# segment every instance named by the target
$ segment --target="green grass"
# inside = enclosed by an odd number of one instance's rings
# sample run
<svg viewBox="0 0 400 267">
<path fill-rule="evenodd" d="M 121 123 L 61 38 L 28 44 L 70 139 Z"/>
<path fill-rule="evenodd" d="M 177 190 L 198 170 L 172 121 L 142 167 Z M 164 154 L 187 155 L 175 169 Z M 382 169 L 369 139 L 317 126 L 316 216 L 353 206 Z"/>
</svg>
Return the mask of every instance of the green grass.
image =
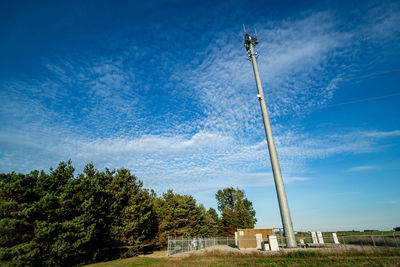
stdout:
<svg viewBox="0 0 400 267">
<path fill-rule="evenodd" d="M 327 253 L 314 252 L 310 251 L 297 251 L 285 254 L 281 253 L 276 255 L 260 254 L 256 253 L 252 254 L 228 253 L 224 253 L 217 251 L 205 253 L 201 255 L 193 255 L 183 258 L 145 258 L 137 257 L 90 265 L 91 266 L 213 266 L 217 267 L 234 266 L 322 266 L 400 266 L 400 250 L 389 250 L 383 250 L 370 252 L 360 251 L 362 252 L 351 251 Z"/>
</svg>

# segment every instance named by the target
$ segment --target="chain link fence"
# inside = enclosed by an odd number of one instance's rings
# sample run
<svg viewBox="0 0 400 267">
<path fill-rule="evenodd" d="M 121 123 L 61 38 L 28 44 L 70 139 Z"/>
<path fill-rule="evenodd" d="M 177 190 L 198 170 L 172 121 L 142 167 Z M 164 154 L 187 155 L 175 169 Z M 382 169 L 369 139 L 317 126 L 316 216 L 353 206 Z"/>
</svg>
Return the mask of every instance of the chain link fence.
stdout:
<svg viewBox="0 0 400 267">
<path fill-rule="evenodd" d="M 234 237 L 221 237 L 199 238 L 184 238 L 168 237 L 168 255 L 172 255 L 178 253 L 200 250 L 213 246 L 224 245 L 236 248 L 236 241 Z M 352 245 L 382 247 L 400 247 L 400 234 L 387 234 L 385 235 L 350 235 L 338 236 L 338 239 L 341 245 Z M 302 247 L 329 246 L 336 245 L 333 238 L 332 234 L 323 234 L 324 244 L 314 244 L 311 234 L 304 234 L 302 235 L 296 235 L 297 243 L 299 247 L 304 246 Z M 279 246 L 283 249 L 286 245 L 285 237 L 282 234 L 276 233 Z M 247 240 L 256 240 L 255 238 L 253 239 L 245 239 Z M 302 238 L 304 245 L 300 241 Z M 239 239 L 243 241 L 244 239 Z"/>
<path fill-rule="evenodd" d="M 208 247 L 220 245 L 225 245 L 233 247 L 236 247 L 235 242 L 235 237 L 221 237 L 199 238 L 193 238 L 189 239 L 185 238 L 174 238 L 168 237 L 168 250 L 167 254 L 172 255 L 178 253 L 186 252 L 191 251 L 200 250 Z"/>
<path fill-rule="evenodd" d="M 377 247 L 381 246 L 392 247 L 400 247 L 400 234 L 396 234 L 392 234 L 370 235 L 349 235 L 337 236 L 339 242 L 343 245 L 349 245 L 372 246 Z M 304 235 L 296 235 L 296 240 L 299 247 L 301 244 L 301 238 L 303 241 L 306 247 L 310 247 L 306 245 L 310 245 L 314 244 L 311 234 L 306 234 Z M 335 244 L 332 234 L 326 234 L 323 234 L 324 244 Z M 286 241 L 285 237 L 281 234 L 277 234 L 278 243 L 280 247 L 286 247 Z"/>
<path fill-rule="evenodd" d="M 345 244 L 358 245 L 371 246 L 378 247 L 376 246 L 395 247 L 400 247 L 400 235 L 397 235 L 393 234 L 391 235 L 360 235 L 340 236 L 338 237 L 342 244 L 347 245 Z"/>
</svg>

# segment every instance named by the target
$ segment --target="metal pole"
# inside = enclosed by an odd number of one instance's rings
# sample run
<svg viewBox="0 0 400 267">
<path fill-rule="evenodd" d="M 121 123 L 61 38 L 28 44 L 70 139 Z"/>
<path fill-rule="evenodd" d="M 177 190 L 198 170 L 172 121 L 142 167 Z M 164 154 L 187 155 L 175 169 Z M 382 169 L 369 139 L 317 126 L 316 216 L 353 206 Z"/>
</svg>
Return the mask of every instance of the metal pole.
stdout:
<svg viewBox="0 0 400 267">
<path fill-rule="evenodd" d="M 387 244 L 383 234 L 382 232 L 381 235 L 383 239 L 385 246 L 387 246 Z"/>
<path fill-rule="evenodd" d="M 170 250 L 170 243 L 169 239 L 170 239 L 168 235 L 168 241 L 167 252 L 167 256 L 169 256 Z"/>
<path fill-rule="evenodd" d="M 259 75 L 255 52 L 253 47 L 257 44 L 257 38 L 246 33 L 245 38 L 245 46 L 247 50 L 252 63 L 255 78 L 258 92 L 257 96 L 259 100 L 261 109 L 268 146 L 271 164 L 272 166 L 275 183 L 280 210 L 282 222 L 285 234 L 286 240 L 286 244 L 288 248 L 292 248 L 297 247 L 291 218 L 284 186 L 277 154 L 272 133 L 270 122 L 262 88 L 261 81 Z"/>
</svg>

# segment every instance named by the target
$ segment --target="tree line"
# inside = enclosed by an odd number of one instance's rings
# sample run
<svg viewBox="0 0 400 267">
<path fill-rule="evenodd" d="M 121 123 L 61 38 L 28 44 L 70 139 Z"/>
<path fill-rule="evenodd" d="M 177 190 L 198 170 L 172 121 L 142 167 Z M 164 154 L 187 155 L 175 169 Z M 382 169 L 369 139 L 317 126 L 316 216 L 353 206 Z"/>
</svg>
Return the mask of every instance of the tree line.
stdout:
<svg viewBox="0 0 400 267">
<path fill-rule="evenodd" d="M 92 164 L 88 164 L 82 173 L 74 176 L 75 170 L 70 161 L 60 163 L 56 169 L 50 169 L 49 173 L 35 170 L 27 174 L 14 173 L 0 173 L 0 262 L 12 265 L 75 265 L 136 255 L 144 251 L 165 247 L 169 236 L 182 237 L 195 237 L 232 236 L 236 228 L 253 228 L 256 222 L 254 209 L 242 190 L 231 187 L 219 190 L 216 194 L 220 216 L 214 208 L 207 209 L 191 196 L 177 194 L 170 190 L 159 196 L 152 190 L 144 188 L 142 182 L 127 169 L 98 171 Z"/>
</svg>

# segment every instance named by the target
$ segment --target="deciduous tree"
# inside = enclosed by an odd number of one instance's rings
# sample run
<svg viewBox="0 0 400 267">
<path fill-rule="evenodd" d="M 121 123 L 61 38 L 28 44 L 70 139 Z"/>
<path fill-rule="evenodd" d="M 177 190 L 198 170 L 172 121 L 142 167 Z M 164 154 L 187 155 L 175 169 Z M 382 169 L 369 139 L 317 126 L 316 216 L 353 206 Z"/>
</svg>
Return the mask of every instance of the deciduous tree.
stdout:
<svg viewBox="0 0 400 267">
<path fill-rule="evenodd" d="M 256 222 L 255 211 L 252 205 L 252 202 L 247 199 L 243 190 L 237 189 L 232 188 L 234 187 L 229 187 L 218 191 L 215 195 L 218 203 L 218 209 L 221 213 L 222 217 L 221 219 L 222 223 L 220 231 L 221 235 L 233 235 L 237 228 L 253 228 Z"/>
</svg>

